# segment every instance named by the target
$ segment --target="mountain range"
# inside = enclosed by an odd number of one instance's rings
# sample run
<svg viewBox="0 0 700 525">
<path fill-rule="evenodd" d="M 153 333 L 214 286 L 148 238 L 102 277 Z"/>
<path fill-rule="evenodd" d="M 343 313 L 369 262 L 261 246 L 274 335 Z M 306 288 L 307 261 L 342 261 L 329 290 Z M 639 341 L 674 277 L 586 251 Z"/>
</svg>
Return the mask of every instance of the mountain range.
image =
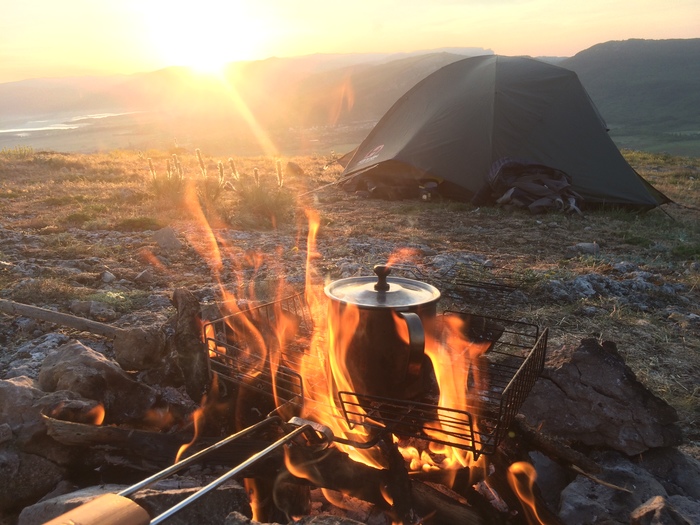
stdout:
<svg viewBox="0 0 700 525">
<path fill-rule="evenodd" d="M 483 48 L 451 48 L 404 54 L 324 54 L 231 63 L 222 77 L 204 77 L 180 66 L 131 75 L 37 79 L 0 84 L 0 148 L 21 145 L 66 151 L 91 151 L 110 148 L 168 148 L 177 142 L 178 146 L 207 149 L 211 154 L 254 154 L 271 152 L 260 146 L 263 135 L 284 154 L 349 149 L 361 141 L 377 120 L 413 85 L 442 66 L 469 56 L 494 53 Z M 618 147 L 700 157 L 700 39 L 678 40 L 630 40 L 601 43 L 570 57 L 538 57 L 576 72 L 606 122 Z"/>
</svg>

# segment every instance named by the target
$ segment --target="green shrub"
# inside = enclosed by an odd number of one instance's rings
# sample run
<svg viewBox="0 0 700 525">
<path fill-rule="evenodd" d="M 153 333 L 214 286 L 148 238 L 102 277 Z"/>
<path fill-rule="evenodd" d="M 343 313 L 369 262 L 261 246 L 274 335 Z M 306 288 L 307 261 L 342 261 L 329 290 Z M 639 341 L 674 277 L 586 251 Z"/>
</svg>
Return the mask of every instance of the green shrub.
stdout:
<svg viewBox="0 0 700 525">
<path fill-rule="evenodd" d="M 279 169 L 274 183 L 270 178 L 261 177 L 258 169 L 254 167 L 252 179 L 248 177 L 244 178 L 240 176 L 233 187 L 238 200 L 235 213 L 229 216 L 230 221 L 246 227 L 275 227 L 283 223 L 292 216 L 295 203 L 293 194 L 283 187 L 284 182 Z"/>
<path fill-rule="evenodd" d="M 156 172 L 151 158 L 147 159 L 149 170 L 151 176 L 150 183 L 151 188 L 157 197 L 163 198 L 174 203 L 180 203 L 183 197 L 185 188 L 185 178 L 183 169 L 177 155 L 173 154 L 171 158 L 167 159 L 165 172 L 162 176 Z"/>
</svg>

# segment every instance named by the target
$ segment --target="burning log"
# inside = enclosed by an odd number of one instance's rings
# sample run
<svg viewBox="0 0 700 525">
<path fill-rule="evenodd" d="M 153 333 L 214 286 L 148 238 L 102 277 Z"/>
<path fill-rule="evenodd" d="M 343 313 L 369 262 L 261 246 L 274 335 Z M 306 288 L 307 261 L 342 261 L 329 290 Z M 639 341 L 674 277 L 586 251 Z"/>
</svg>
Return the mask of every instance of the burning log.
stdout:
<svg viewBox="0 0 700 525">
<path fill-rule="evenodd" d="M 334 447 L 328 448 L 319 456 L 317 451 L 301 447 L 293 447 L 288 450 L 287 465 L 292 476 L 305 478 L 316 486 L 340 492 L 373 504 L 393 514 L 402 514 L 419 513 L 424 516 L 432 515 L 437 523 L 451 524 L 460 522 L 466 525 L 484 523 L 480 513 L 465 501 L 438 491 L 427 484 L 417 479 L 405 478 L 406 484 L 402 483 L 397 487 L 397 474 L 390 469 L 380 470 L 355 461 Z M 405 492 L 401 496 L 410 502 L 411 509 L 401 507 L 397 510 L 394 505 L 396 501 L 391 499 L 386 492 L 388 488 L 393 488 L 396 495 L 396 488 Z M 407 516 L 396 516 L 405 520 Z"/>
</svg>

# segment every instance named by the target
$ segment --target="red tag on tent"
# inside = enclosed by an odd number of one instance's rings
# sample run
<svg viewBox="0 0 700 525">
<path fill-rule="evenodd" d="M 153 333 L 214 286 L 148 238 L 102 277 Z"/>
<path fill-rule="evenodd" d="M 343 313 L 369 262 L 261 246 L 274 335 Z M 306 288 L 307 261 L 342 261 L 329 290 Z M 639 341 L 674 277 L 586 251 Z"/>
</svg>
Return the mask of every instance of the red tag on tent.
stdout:
<svg viewBox="0 0 700 525">
<path fill-rule="evenodd" d="M 378 156 L 379 152 L 383 149 L 384 145 L 385 144 L 383 144 L 374 148 L 369 152 L 367 154 L 358 164 L 367 162 Z"/>
</svg>

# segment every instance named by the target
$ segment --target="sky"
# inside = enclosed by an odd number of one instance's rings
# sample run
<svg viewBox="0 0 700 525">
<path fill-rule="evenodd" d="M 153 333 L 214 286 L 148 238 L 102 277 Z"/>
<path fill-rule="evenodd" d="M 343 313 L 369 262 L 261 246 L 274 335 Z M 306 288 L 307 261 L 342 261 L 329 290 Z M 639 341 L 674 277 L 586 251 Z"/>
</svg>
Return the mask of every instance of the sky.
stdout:
<svg viewBox="0 0 700 525">
<path fill-rule="evenodd" d="M 700 38 L 700 0 L 269 0 L 4 0 L 0 12 L 0 83 L 32 78 L 137 73 L 180 64 L 204 71 L 214 71 L 227 62 L 323 53 L 407 52 L 448 47 L 480 47 L 501 55 L 571 56 L 599 42 L 632 39 Z"/>
</svg>

